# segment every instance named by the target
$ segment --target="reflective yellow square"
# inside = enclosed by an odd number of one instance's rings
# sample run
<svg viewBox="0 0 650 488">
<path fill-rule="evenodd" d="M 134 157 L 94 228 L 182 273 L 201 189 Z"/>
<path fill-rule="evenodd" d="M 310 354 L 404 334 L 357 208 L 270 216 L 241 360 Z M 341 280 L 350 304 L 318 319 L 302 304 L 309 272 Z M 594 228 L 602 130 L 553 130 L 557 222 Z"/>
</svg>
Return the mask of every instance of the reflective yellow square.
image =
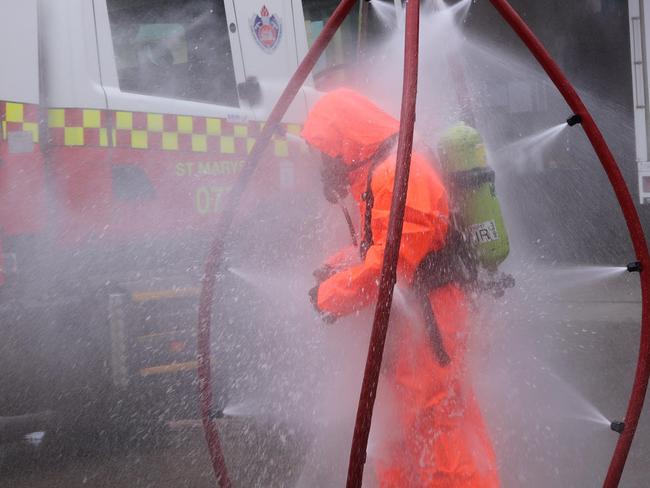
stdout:
<svg viewBox="0 0 650 488">
<path fill-rule="evenodd" d="M 83 109 L 83 128 L 101 128 L 101 113 L 99 110 L 95 110 Z"/>
<path fill-rule="evenodd" d="M 288 124 L 287 127 L 287 132 L 291 133 L 292 134 L 299 135 L 301 131 L 301 126 L 297 124 Z"/>
<path fill-rule="evenodd" d="M 205 135 L 196 134 L 192 136 L 192 151 L 199 152 L 207 152 L 207 136 Z"/>
<path fill-rule="evenodd" d="M 132 113 L 130 112 L 116 112 L 116 129 L 125 129 L 129 130 L 132 129 L 133 122 Z"/>
<path fill-rule="evenodd" d="M 206 121 L 206 133 L 209 135 L 220 135 L 221 133 L 221 119 L 207 118 Z"/>
<path fill-rule="evenodd" d="M 50 109 L 48 112 L 48 123 L 49 127 L 54 128 L 61 128 L 65 126 L 65 109 Z"/>
<path fill-rule="evenodd" d="M 36 123 L 23 123 L 23 131 L 32 133 L 33 142 L 36 143 L 39 141 L 39 131 L 38 124 Z"/>
<path fill-rule="evenodd" d="M 248 127 L 244 125 L 235 125 L 234 128 L 234 133 L 235 137 L 247 137 L 248 135 Z"/>
<path fill-rule="evenodd" d="M 279 157 L 286 157 L 289 155 L 288 144 L 286 140 L 278 140 L 274 141 L 274 154 Z"/>
<path fill-rule="evenodd" d="M 178 150 L 178 134 L 176 133 L 164 132 L 162 135 L 162 146 L 163 150 Z"/>
<path fill-rule="evenodd" d="M 69 146 L 80 146 L 84 145 L 84 133 L 82 127 L 66 127 L 64 130 L 64 145 Z"/>
<path fill-rule="evenodd" d="M 163 132 L 163 115 L 159 114 L 147 114 L 147 127 L 149 131 L 154 132 Z"/>
<path fill-rule="evenodd" d="M 131 133 L 131 144 L 133 148 L 140 149 L 148 149 L 148 136 L 147 131 L 141 130 L 133 130 Z"/>
<path fill-rule="evenodd" d="M 221 153 L 228 154 L 235 154 L 235 141 L 234 137 L 228 136 L 221 136 L 220 143 Z"/>
<path fill-rule="evenodd" d="M 177 129 L 179 133 L 191 134 L 193 130 L 193 121 L 191 116 L 177 116 Z"/>
<path fill-rule="evenodd" d="M 23 122 L 24 116 L 23 104 L 19 103 L 7 102 L 6 105 L 6 122 Z"/>
<path fill-rule="evenodd" d="M 100 146 L 105 147 L 109 146 L 108 139 L 108 131 L 106 128 L 102 128 L 99 132 L 99 142 Z"/>
</svg>

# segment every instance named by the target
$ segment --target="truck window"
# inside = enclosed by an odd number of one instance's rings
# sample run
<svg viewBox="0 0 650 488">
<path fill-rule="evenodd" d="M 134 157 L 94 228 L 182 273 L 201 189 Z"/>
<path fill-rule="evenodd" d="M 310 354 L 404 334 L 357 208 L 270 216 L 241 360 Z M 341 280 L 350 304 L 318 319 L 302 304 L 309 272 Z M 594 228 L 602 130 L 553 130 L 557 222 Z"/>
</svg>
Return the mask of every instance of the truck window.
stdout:
<svg viewBox="0 0 650 488">
<path fill-rule="evenodd" d="M 120 89 L 127 92 L 204 102 L 236 107 L 239 103 L 228 30 L 223 0 L 107 0 Z"/>
<path fill-rule="evenodd" d="M 315 66 L 313 74 L 316 88 L 320 90 L 328 90 L 346 83 L 346 78 L 353 75 L 350 68 L 358 63 L 364 56 L 367 49 L 378 38 L 386 33 L 387 26 L 382 24 L 372 9 L 368 9 L 361 1 L 361 5 L 350 13 Z M 308 43 L 310 47 L 322 30 L 326 22 L 340 2 L 336 0 L 303 0 L 303 9 Z"/>
</svg>

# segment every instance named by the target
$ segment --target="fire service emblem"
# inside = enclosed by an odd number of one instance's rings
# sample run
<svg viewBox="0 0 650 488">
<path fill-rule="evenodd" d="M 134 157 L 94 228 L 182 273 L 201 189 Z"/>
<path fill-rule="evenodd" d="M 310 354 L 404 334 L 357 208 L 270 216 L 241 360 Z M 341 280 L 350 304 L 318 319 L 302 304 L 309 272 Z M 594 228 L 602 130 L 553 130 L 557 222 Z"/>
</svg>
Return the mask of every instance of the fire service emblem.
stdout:
<svg viewBox="0 0 650 488">
<path fill-rule="evenodd" d="M 252 17 L 250 22 L 253 35 L 258 45 L 267 53 L 272 53 L 277 47 L 281 39 L 282 31 L 281 19 L 275 14 L 271 15 L 265 4 L 259 13 Z"/>
</svg>

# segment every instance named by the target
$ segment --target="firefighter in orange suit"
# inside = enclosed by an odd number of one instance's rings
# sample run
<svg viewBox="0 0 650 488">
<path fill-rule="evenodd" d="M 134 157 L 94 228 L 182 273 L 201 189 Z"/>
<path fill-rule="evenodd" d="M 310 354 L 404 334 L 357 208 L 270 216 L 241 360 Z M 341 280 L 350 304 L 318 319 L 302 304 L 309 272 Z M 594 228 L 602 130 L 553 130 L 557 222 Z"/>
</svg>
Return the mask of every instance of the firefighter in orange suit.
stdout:
<svg viewBox="0 0 650 488">
<path fill-rule="evenodd" d="M 463 291 L 451 278 L 435 277 L 435 266 L 430 280 L 418 278 L 423 263 L 444 251 L 449 224 L 448 195 L 428 156 L 414 152 L 412 156 L 403 231 L 398 264 L 398 287 L 405 287 L 412 296 L 421 296 L 415 313 L 391 321 L 383 369 L 383 381 L 397 403 L 400 436 L 383 449 L 390 454 L 376 461 L 376 472 L 381 487 L 454 487 L 491 488 L 499 485 L 495 456 L 475 398 L 468 381 L 465 361 L 468 309 Z M 312 302 L 328 323 L 375 303 L 386 241 L 396 164 L 396 144 L 400 123 L 363 96 L 349 89 L 339 89 L 323 96 L 310 112 L 301 135 L 311 147 L 323 154 L 322 173 L 325 197 L 334 203 L 349 192 L 359 205 L 361 220 L 361 241 L 356 262 L 350 260 L 346 250 L 337 254 L 315 273 L 318 284 L 310 293 Z"/>
</svg>

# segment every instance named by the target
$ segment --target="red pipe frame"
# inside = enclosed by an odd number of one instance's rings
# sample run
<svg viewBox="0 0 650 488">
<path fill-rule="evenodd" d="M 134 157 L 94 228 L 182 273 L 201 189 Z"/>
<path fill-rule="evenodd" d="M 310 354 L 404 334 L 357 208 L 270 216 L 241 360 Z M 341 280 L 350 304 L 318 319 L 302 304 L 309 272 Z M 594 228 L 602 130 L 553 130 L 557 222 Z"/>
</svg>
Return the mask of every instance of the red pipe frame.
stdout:
<svg viewBox="0 0 650 488">
<path fill-rule="evenodd" d="M 642 227 L 633 201 L 617 163 L 590 113 L 571 84 L 529 27 L 506 0 L 490 0 L 493 5 L 529 49 L 556 86 L 574 113 L 582 117 L 582 126 L 598 157 L 609 179 L 623 213 L 633 245 L 637 259 L 642 265 L 640 276 L 642 296 L 642 313 L 640 347 L 635 378 L 625 418 L 625 427 L 618 440 L 604 484 L 604 488 L 612 488 L 618 486 L 638 423 L 646 394 L 650 372 L 650 256 Z"/>
<path fill-rule="evenodd" d="M 368 438 L 396 276 L 396 266 L 399 250 L 412 146 L 417 86 L 419 15 L 419 0 L 409 0 L 407 7 L 404 82 L 396 174 L 389 226 L 389 231 L 382 269 L 379 294 L 358 410 L 349 464 L 347 488 L 361 487 Z M 335 33 L 357 0 L 342 0 L 291 79 L 270 115 L 226 203 L 216 230 L 217 237 L 212 243 L 205 265 L 200 298 L 197 343 L 199 388 L 203 425 L 215 475 L 221 488 L 230 488 L 231 484 L 215 424 L 212 418 L 212 401 L 210 343 L 211 312 L 216 278 L 223 247 L 223 238 L 231 225 L 238 202 L 266 147 L 299 89 Z M 582 126 L 606 172 L 623 212 L 638 260 L 644 270 L 650 270 L 650 257 L 643 231 L 631 196 L 617 164 L 589 111 L 560 69 L 531 30 L 506 0 L 489 0 L 538 60 L 574 112 L 582 118 Z M 650 273 L 641 272 L 642 304 L 642 324 L 640 350 L 635 379 L 625 419 L 625 428 L 619 439 L 604 484 L 606 488 L 618 486 L 643 405 L 650 374 Z"/>
<path fill-rule="evenodd" d="M 289 82 L 273 109 L 225 203 L 223 211 L 215 230 L 216 237 L 212 243 L 204 265 L 204 272 L 201 282 L 201 290 L 199 303 L 197 339 L 197 353 L 200 406 L 201 416 L 207 444 L 217 482 L 221 488 L 230 488 L 232 484 L 229 476 L 218 433 L 213 417 L 213 395 L 211 381 L 210 339 L 211 315 L 216 279 L 223 250 L 224 237 L 230 228 L 239 201 L 263 153 L 289 107 L 309 74 L 341 24 L 347 16 L 357 0 L 341 0 Z"/>
<path fill-rule="evenodd" d="M 409 0 L 406 9 L 405 41 L 403 86 L 395 177 L 389 219 L 388 232 L 380 278 L 379 289 L 364 375 L 358 406 L 348 469 L 347 488 L 361 488 L 368 441 L 389 320 L 394 288 L 396 282 L 397 266 L 403 226 L 414 131 L 418 73 L 419 25 L 420 0 Z"/>
</svg>

